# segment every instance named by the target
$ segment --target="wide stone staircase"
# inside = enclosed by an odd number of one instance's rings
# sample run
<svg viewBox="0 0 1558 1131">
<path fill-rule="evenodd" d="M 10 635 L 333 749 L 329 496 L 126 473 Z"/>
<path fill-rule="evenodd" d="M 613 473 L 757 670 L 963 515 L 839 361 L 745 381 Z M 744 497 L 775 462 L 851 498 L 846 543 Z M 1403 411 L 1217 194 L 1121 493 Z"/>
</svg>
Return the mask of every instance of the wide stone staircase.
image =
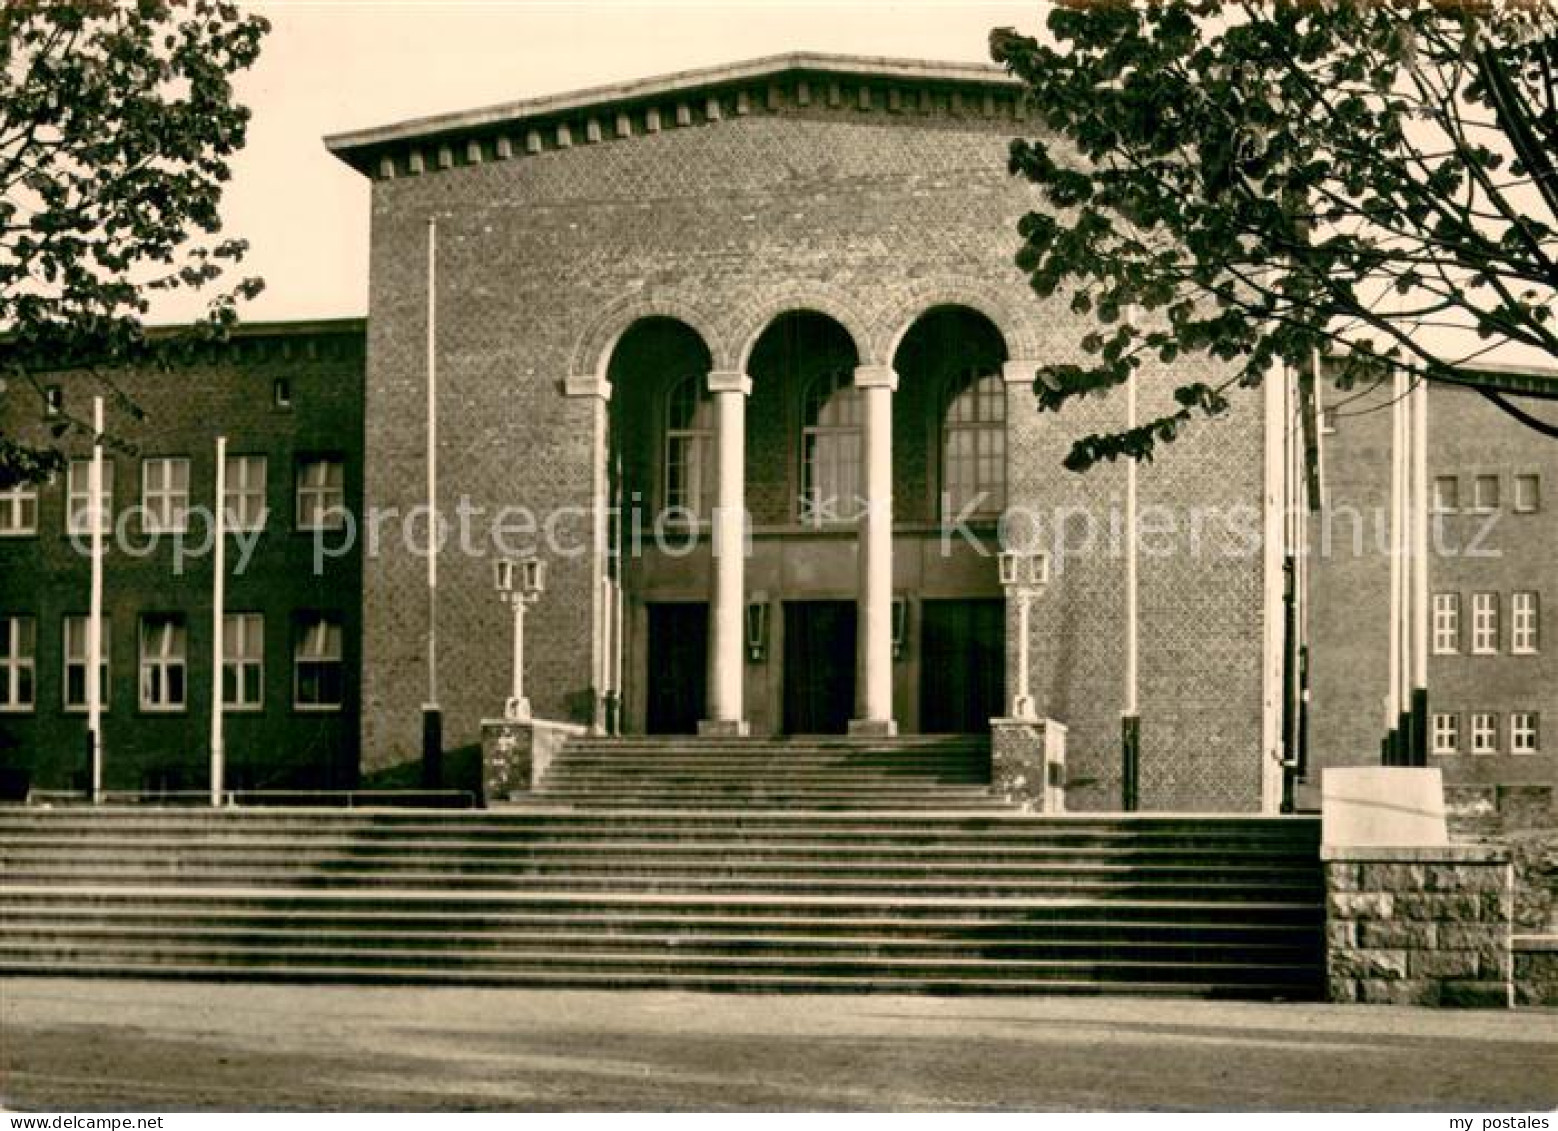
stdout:
<svg viewBox="0 0 1558 1131">
<path fill-rule="evenodd" d="M 519 807 L 478 811 L 84 808 L 0 810 L 0 973 L 763 991 L 989 993 L 1145 993 L 1301 999 L 1318 997 L 1323 981 L 1323 900 L 1316 821 L 1243 817 L 1081 815 L 1045 818 L 1011 811 L 987 793 L 988 748 L 965 741 L 668 742 L 576 742 L 551 769 L 546 794 Z"/>
</svg>

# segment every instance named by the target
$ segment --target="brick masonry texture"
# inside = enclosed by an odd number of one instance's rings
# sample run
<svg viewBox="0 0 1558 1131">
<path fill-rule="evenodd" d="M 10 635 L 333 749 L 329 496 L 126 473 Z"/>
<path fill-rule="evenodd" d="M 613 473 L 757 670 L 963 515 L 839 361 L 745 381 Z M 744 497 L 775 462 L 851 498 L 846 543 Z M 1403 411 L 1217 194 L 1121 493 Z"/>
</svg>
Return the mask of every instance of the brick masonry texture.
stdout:
<svg viewBox="0 0 1558 1131">
<path fill-rule="evenodd" d="M 1359 855 L 1325 863 L 1327 898 L 1327 950 L 1330 999 L 1339 1003 L 1504 1007 L 1511 1005 L 1512 977 L 1511 925 L 1514 909 L 1513 874 L 1506 854 L 1486 851 L 1463 853 L 1426 849 L 1416 854 L 1391 852 L 1388 859 L 1372 860 Z"/>
<path fill-rule="evenodd" d="M 955 115 L 942 93 L 922 112 L 859 111 L 859 100 L 735 104 L 717 122 L 374 182 L 367 397 L 367 503 L 406 510 L 423 503 L 427 222 L 439 218 L 440 506 L 452 509 L 461 494 L 485 509 L 518 503 L 542 512 L 590 505 L 597 420 L 593 401 L 561 395 L 568 376 L 608 372 L 614 342 L 639 316 L 664 315 L 687 322 L 707 346 L 714 369 L 742 369 L 760 331 L 786 310 L 817 310 L 844 326 L 862 363 L 890 363 L 899 334 L 930 307 L 954 303 L 980 310 L 1002 332 L 1008 356 L 1037 361 L 1076 357 L 1084 326 L 1062 299 L 1040 304 L 1013 265 L 1017 220 L 1032 202 L 1031 190 L 1005 172 L 1007 140 L 1026 127 L 1012 117 Z M 1144 560 L 1142 570 L 1142 797 L 1146 808 L 1250 810 L 1259 806 L 1261 580 L 1259 554 L 1227 555 L 1213 538 L 1212 550 Z M 1068 724 L 1073 808 L 1116 804 L 1124 563 L 1106 547 L 1070 561 L 1036 607 L 1032 634 L 1038 711 Z M 416 758 L 419 705 L 427 698 L 425 562 L 394 545 L 365 563 L 364 764 L 382 767 Z M 440 695 L 448 746 L 476 743 L 479 719 L 504 699 L 506 643 L 486 561 L 447 555 L 440 568 Z M 1026 388 L 1010 393 L 1010 502 L 1044 511 L 1071 503 L 1089 506 L 1107 529 L 1107 508 L 1122 497 L 1123 473 L 1110 467 L 1077 477 L 1059 466 L 1072 438 L 1124 416 L 1121 396 L 1040 417 Z M 1258 397 L 1187 438 L 1142 474 L 1143 505 L 1246 507 L 1259 511 L 1262 459 Z M 549 591 L 534 612 L 529 686 L 538 715 L 583 721 L 591 700 L 590 562 L 554 557 Z M 1208 376 L 1194 363 L 1148 374 L 1142 412 L 1167 402 L 1173 383 Z M 759 390 L 749 406 L 754 450 L 762 440 Z M 904 437 L 905 471 L 924 464 Z M 776 491 L 763 488 L 753 500 L 772 511 Z"/>
<path fill-rule="evenodd" d="M 226 609 L 264 614 L 265 642 L 263 710 L 227 713 L 228 785 L 232 788 L 345 788 L 357 783 L 360 560 L 356 549 L 325 559 L 316 574 L 313 536 L 294 529 L 294 470 L 300 457 L 330 455 L 343 459 L 347 507 L 360 514 L 362 486 L 363 325 L 356 321 L 247 328 L 203 359 L 165 371 L 47 373 L 40 381 L 61 386 L 66 416 L 90 426 L 92 396 L 107 398 L 106 431 L 115 442 L 134 446 L 136 453 L 106 450 L 113 463 L 113 504 L 117 516 L 141 502 L 141 456 L 183 456 L 191 460 L 190 505 L 214 507 L 216 434 L 227 434 L 229 454 L 266 456 L 268 523 L 241 575 L 235 541 L 229 543 Z M 105 560 L 104 613 L 110 624 L 110 704 L 103 718 L 104 787 L 111 790 L 205 789 L 209 780 L 209 708 L 212 691 L 211 634 L 212 556 L 192 558 L 176 573 L 171 539 L 163 538 L 145 558 L 111 549 Z M 0 713 L 0 766 L 27 771 L 35 789 L 82 789 L 89 781 L 85 711 L 64 711 L 62 618 L 89 612 L 90 560 L 66 534 L 66 485 L 63 477 L 40 488 L 38 535 L 0 538 L 0 614 L 29 614 L 37 619 L 37 706 L 26 714 Z M 346 703 L 341 711 L 314 713 L 293 708 L 293 617 L 303 611 L 336 613 L 342 619 Z M 143 713 L 138 704 L 138 621 L 143 613 L 183 613 L 188 630 L 187 709 L 171 713 Z M 0 434 L 36 444 L 52 442 L 39 399 L 19 380 L 0 400 Z M 91 458 L 89 428 L 58 441 L 71 459 Z M 272 394 L 276 378 L 291 383 L 291 407 L 276 407 Z M 139 420 L 118 406 L 115 388 L 145 414 Z M 135 545 L 142 544 L 140 525 L 130 520 L 126 527 Z M 193 545 L 208 536 L 192 523 Z"/>
<path fill-rule="evenodd" d="M 1558 645 L 1558 573 L 1552 562 L 1558 539 L 1558 445 L 1512 420 L 1475 393 L 1434 385 L 1429 398 L 1429 477 L 1456 476 L 1462 512 L 1443 516 L 1431 528 L 1429 590 L 1461 594 L 1461 643 L 1458 655 L 1429 655 L 1430 712 L 1457 712 L 1461 717 L 1460 754 L 1429 757 L 1444 773 L 1448 801 L 1468 823 L 1551 824 L 1558 773 Z M 1387 680 L 1389 561 L 1387 556 L 1390 477 L 1390 414 L 1385 390 L 1330 394 L 1341 414 L 1336 432 L 1323 438 L 1331 512 L 1331 552 L 1324 552 L 1324 516 L 1314 522 L 1311 584 L 1312 690 L 1311 777 L 1328 765 L 1370 764 L 1378 758 Z M 1489 590 L 1500 594 L 1500 641 L 1497 655 L 1470 654 L 1471 594 Z M 1511 592 L 1530 589 L 1539 592 L 1539 652 L 1534 655 L 1511 654 Z M 1537 711 L 1544 731 L 1537 754 L 1511 754 L 1508 717 L 1512 711 Z M 1469 754 L 1469 713 L 1491 711 L 1500 717 L 1500 752 L 1488 755 Z M 1535 513 L 1516 513 L 1512 507 L 1516 474 L 1539 474 L 1544 497 Z M 1491 514 L 1468 513 L 1475 476 L 1498 476 L 1501 505 Z M 1353 551 L 1355 525 L 1346 507 L 1363 515 L 1363 553 Z"/>
</svg>

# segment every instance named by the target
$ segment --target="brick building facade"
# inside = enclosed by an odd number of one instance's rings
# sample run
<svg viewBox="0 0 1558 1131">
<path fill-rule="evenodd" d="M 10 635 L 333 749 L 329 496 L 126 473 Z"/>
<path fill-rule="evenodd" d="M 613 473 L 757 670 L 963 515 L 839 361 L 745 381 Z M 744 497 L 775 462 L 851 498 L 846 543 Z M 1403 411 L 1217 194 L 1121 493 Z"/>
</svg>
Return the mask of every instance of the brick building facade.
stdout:
<svg viewBox="0 0 1558 1131">
<path fill-rule="evenodd" d="M 1125 595 L 1118 517 L 1124 471 L 1065 472 L 1059 463 L 1075 435 L 1125 420 L 1123 395 L 1041 417 L 1030 389 L 1035 367 L 1075 352 L 1079 322 L 1064 300 L 1038 302 L 1012 262 L 1017 219 L 1032 205 L 1031 189 L 1005 170 L 1008 139 L 1032 127 L 1018 86 L 990 67 L 788 56 L 337 136 L 327 144 L 373 182 L 365 501 L 410 516 L 425 504 L 430 222 L 434 221 L 439 510 L 492 516 L 517 505 L 552 525 L 513 551 L 537 547 L 550 566 L 549 589 L 531 614 L 528 689 L 538 715 L 601 725 L 619 693 L 625 729 L 686 729 L 704 721 L 764 733 L 851 727 L 960 728 L 943 685 L 977 662 L 1013 677 L 1016 621 L 998 583 L 990 512 L 943 549 L 937 499 L 948 483 L 954 399 L 982 377 L 988 402 L 956 411 L 998 413 L 1006 511 L 1071 517 L 1068 552 L 1033 611 L 1031 637 L 1037 710 L 1068 724 L 1072 805 L 1086 809 L 1117 805 Z M 1257 538 L 1267 500 L 1268 419 L 1257 400 L 1169 450 L 1141 480 L 1144 515 L 1156 515 L 1158 552 L 1142 560 L 1142 801 L 1146 808 L 1251 810 L 1273 802 L 1269 717 L 1274 707 L 1262 644 L 1272 610 Z M 437 615 L 437 689 L 448 748 L 470 744 L 506 696 L 507 620 L 491 589 L 492 543 L 440 557 L 435 615 L 416 536 L 391 539 L 365 563 L 362 742 L 369 768 L 415 760 L 429 681 L 426 633 Z M 653 514 L 707 485 L 707 471 L 738 442 L 745 453 L 730 469 L 752 517 L 752 550 L 741 571 L 717 569 L 718 524 L 692 524 L 686 553 L 621 554 L 615 510 Z M 812 476 L 842 477 L 873 505 L 865 522 L 816 523 L 806 504 Z M 1188 374 L 1183 365 L 1142 379 L 1142 414 L 1153 413 Z M 1013 688 L 959 691 L 997 709 Z M 1213 514 L 1192 533 L 1193 509 Z M 872 470 L 890 442 L 891 467 Z"/>
<path fill-rule="evenodd" d="M 258 493 L 270 515 L 225 603 L 262 641 L 232 669 L 228 783 L 239 788 L 344 787 L 364 777 L 413 782 L 430 679 L 426 498 L 429 270 L 435 281 L 439 510 L 451 526 L 438 557 L 436 690 L 448 753 L 471 747 L 508 692 L 508 615 L 491 588 L 492 559 L 537 552 L 549 565 L 549 588 L 530 614 L 529 694 L 539 716 L 631 732 L 980 731 L 1012 705 L 1019 620 L 997 578 L 997 519 L 1051 553 L 1051 579 L 1032 606 L 1028 642 L 1036 713 L 1066 724 L 1070 807 L 1118 807 L 1126 613 L 1123 469 L 1067 473 L 1060 462 L 1076 436 L 1125 423 L 1123 393 L 1040 415 L 1030 385 L 1038 364 L 1074 357 L 1083 328 L 1065 300 L 1038 301 L 1012 262 L 1016 224 L 1033 197 L 1006 169 L 1007 139 L 1032 128 L 1017 87 L 992 68 L 790 56 L 357 133 L 329 144 L 373 182 L 371 320 L 246 327 L 218 354 L 180 371 L 117 378 L 146 419 L 112 418 L 115 514 L 176 488 L 192 507 L 212 504 L 215 433 L 226 432 L 232 459 L 264 457 Z M 1281 447 L 1289 408 L 1273 387 L 1167 447 L 1139 477 L 1141 804 L 1151 810 L 1275 808 L 1281 698 Z M 1433 760 L 1460 789 L 1553 788 L 1558 676 L 1551 647 L 1554 448 L 1464 390 L 1434 389 L 1430 443 L 1445 546 L 1480 549 L 1436 556 L 1431 585 L 1444 611 L 1429 685 L 1445 739 Z M 1341 406 L 1322 441 L 1333 541 L 1362 530 L 1362 552 L 1310 540 L 1311 772 L 1376 760 L 1383 717 L 1389 421 L 1374 393 Z M 106 787 L 203 789 L 212 684 L 210 555 L 180 561 L 167 538 L 146 556 L 110 554 Z M 90 569 L 65 532 L 74 476 L 0 510 L 0 766 L 27 770 L 37 788 L 79 788 L 86 769 L 78 634 Z M 731 484 L 750 519 L 737 572 L 720 564 L 718 515 Z M 39 442 L 57 422 L 32 396 L 5 397 L 3 432 Z M 1203 376 L 1186 364 L 1145 370 L 1138 389 L 1143 419 L 1168 403 L 1173 385 Z M 182 648 L 181 705 L 144 702 L 164 645 Z M 49 377 L 74 419 L 102 384 L 83 372 Z M 301 530 L 322 492 L 345 507 L 351 532 Z"/>
<path fill-rule="evenodd" d="M 1551 496 L 1558 478 L 1558 443 L 1516 422 L 1472 390 L 1434 385 L 1429 396 L 1428 452 L 1431 493 L 1429 593 L 1430 764 L 1441 767 L 1452 798 L 1462 808 L 1506 807 L 1517 793 L 1525 796 L 1517 804 L 1550 813 L 1558 774 L 1553 726 L 1558 725 L 1558 654 L 1553 617 L 1558 609 L 1558 514 Z M 1389 603 L 1390 393 L 1384 388 L 1337 395 L 1322 442 L 1329 512 L 1316 517 L 1311 538 L 1312 763 L 1316 771 L 1326 766 L 1367 764 L 1377 758 L 1385 724 Z"/>
<path fill-rule="evenodd" d="M 0 494 L 0 768 L 25 774 L 35 790 L 82 790 L 90 780 L 85 681 L 85 622 L 90 606 L 90 529 L 85 517 L 93 396 L 106 399 L 105 489 L 113 519 L 104 566 L 106 708 L 103 718 L 103 788 L 112 791 L 194 791 L 208 788 L 213 659 L 212 515 L 215 508 L 215 436 L 226 434 L 229 522 L 246 529 L 227 538 L 227 786 L 238 789 L 344 788 L 357 784 L 361 556 L 332 512 L 359 514 L 362 500 L 363 322 L 346 321 L 243 326 L 230 340 L 168 370 L 51 373 L 41 379 L 47 401 L 16 377 L 0 402 L 0 432 L 28 443 L 50 443 L 56 425 L 71 424 L 59 443 L 71 461 L 70 472 L 34 489 Z"/>
</svg>

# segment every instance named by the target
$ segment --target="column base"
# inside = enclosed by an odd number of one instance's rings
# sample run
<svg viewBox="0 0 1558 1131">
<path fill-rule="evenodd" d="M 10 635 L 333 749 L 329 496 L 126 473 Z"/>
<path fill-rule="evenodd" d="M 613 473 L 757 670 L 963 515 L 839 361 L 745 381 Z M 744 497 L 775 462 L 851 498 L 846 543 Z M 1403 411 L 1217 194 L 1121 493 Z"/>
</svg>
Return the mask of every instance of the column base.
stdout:
<svg viewBox="0 0 1558 1131">
<path fill-rule="evenodd" d="M 749 723 L 744 720 L 700 720 L 697 732 L 700 737 L 727 738 L 740 738 L 749 736 Z"/>
<path fill-rule="evenodd" d="M 882 720 L 876 719 L 855 719 L 849 721 L 847 733 L 852 737 L 885 738 L 895 737 L 898 732 L 895 720 L 889 719 Z"/>
</svg>

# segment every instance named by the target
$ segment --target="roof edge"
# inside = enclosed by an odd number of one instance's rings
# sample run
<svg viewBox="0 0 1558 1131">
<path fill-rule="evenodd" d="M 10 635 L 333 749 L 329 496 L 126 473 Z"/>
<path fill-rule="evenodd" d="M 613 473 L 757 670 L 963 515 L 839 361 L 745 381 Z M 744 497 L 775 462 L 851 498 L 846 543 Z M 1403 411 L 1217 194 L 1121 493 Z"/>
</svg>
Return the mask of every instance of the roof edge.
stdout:
<svg viewBox="0 0 1558 1131">
<path fill-rule="evenodd" d="M 732 83 L 739 83 L 790 72 L 809 72 L 887 79 L 1009 87 L 1018 85 L 999 65 L 803 52 L 793 52 L 709 67 L 695 69 L 465 110 L 445 113 L 328 135 L 323 140 L 327 149 L 344 160 L 359 150 L 490 127 L 549 115 L 574 112 L 591 107 L 647 100 Z"/>
</svg>

